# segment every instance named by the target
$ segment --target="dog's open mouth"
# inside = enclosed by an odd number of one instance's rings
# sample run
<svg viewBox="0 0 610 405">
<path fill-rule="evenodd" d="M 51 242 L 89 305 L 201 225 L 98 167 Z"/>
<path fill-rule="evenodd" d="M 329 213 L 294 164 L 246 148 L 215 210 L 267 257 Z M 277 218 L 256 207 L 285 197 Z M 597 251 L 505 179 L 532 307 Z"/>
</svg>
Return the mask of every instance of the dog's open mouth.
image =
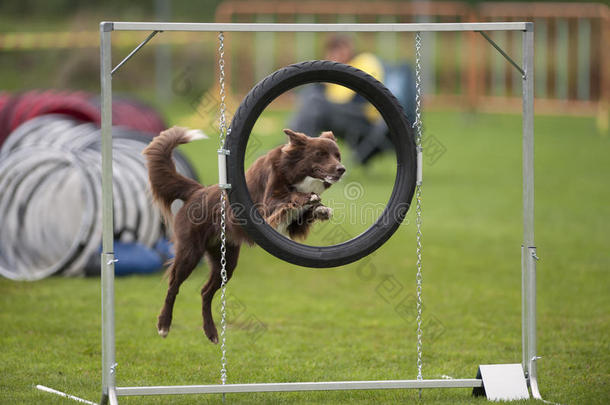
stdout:
<svg viewBox="0 0 610 405">
<path fill-rule="evenodd" d="M 337 182 L 341 179 L 341 175 L 333 176 L 327 175 L 329 176 L 326 176 L 322 179 L 324 183 L 325 186 L 328 187 L 333 184 Z"/>
</svg>

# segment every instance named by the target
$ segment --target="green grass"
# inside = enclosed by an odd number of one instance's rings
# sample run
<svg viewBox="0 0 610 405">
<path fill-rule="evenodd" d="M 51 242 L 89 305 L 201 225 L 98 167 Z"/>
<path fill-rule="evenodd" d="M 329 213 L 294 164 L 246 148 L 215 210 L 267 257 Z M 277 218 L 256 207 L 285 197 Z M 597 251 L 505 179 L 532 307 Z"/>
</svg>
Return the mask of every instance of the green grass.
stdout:
<svg viewBox="0 0 610 405">
<path fill-rule="evenodd" d="M 424 377 L 474 378 L 478 364 L 520 362 L 521 120 L 514 115 L 469 115 L 431 112 L 426 115 L 426 133 L 447 150 L 435 163 L 424 166 Z M 230 321 L 228 343 L 229 383 L 416 378 L 414 212 L 410 212 L 405 224 L 379 251 L 359 262 L 333 270 L 308 270 L 282 262 L 258 248 L 244 249 L 238 269 L 229 286 Z M 610 302 L 609 287 L 610 173 L 610 139 L 597 136 L 593 119 L 537 117 L 536 124 L 536 241 L 540 258 L 538 269 L 539 378 L 543 398 L 564 404 L 605 404 L 610 402 Z M 98 279 L 51 278 L 31 284 L 0 280 L 1 323 L 0 404 L 72 403 L 34 390 L 34 384 L 42 384 L 89 399 L 100 398 L 100 304 Z M 116 279 L 117 377 L 119 386 L 219 383 L 219 348 L 207 342 L 201 330 L 199 288 L 208 274 L 203 265 L 185 283 L 178 298 L 171 334 L 164 340 L 158 337 L 154 325 L 167 286 L 160 274 Z M 430 403 L 461 404 L 484 403 L 483 399 L 471 397 L 468 389 L 424 391 L 420 402 L 415 391 L 372 391 L 228 395 L 226 403 Z M 356 167 L 347 156 L 348 177 L 324 200 L 345 201 L 342 188 L 355 181 L 362 185 L 361 202 L 386 200 L 393 181 L 392 158 L 388 156 L 366 169 Z M 195 159 L 204 183 L 216 181 L 215 141 L 192 143 L 184 150 Z M 121 398 L 125 404 L 219 403 L 220 395 L 207 396 L 147 397 Z M 277 133 L 283 124 L 272 115 L 256 133 L 265 148 L 282 139 L 264 133 Z M 313 237 L 322 238 L 334 225 L 325 225 Z M 359 225 L 345 225 L 348 234 L 359 230 Z"/>
</svg>

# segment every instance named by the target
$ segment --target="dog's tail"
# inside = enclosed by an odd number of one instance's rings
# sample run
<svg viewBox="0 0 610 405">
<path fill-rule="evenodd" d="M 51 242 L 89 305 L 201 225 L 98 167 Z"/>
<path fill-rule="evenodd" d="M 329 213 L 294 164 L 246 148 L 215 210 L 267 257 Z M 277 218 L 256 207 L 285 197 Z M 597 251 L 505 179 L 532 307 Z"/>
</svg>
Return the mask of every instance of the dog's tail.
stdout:
<svg viewBox="0 0 610 405">
<path fill-rule="evenodd" d="M 208 138 L 200 131 L 179 127 L 173 127 L 162 132 L 156 137 L 152 141 L 142 152 L 146 158 L 149 176 L 150 187 L 153 199 L 162 212 L 165 222 L 169 226 L 172 218 L 171 207 L 172 202 L 177 199 L 185 201 L 197 190 L 203 187 L 199 183 L 178 173 L 172 158 L 172 153 L 174 148 L 181 144 L 185 144 L 194 140 Z"/>
</svg>

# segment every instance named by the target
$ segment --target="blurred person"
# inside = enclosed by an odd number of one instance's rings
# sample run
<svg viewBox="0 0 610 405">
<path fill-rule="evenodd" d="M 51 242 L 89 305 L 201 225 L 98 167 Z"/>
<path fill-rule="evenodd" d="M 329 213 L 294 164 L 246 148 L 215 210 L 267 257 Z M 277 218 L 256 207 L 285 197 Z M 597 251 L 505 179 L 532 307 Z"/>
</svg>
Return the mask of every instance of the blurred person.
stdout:
<svg viewBox="0 0 610 405">
<path fill-rule="evenodd" d="M 303 132 L 311 136 L 331 129 L 336 136 L 344 140 L 353 150 L 356 160 L 362 164 L 368 163 L 372 157 L 382 152 L 393 148 L 386 123 L 376 109 L 363 97 L 341 85 L 326 83 L 316 83 L 304 87 L 299 94 L 297 111 L 290 124 L 296 131 Z M 371 53 L 356 54 L 352 37 L 338 34 L 329 37 L 325 46 L 325 59 L 351 65 L 369 74 L 384 83 L 397 98 L 402 105 L 409 123 L 413 124 L 415 100 L 415 84 L 413 71 L 409 65 L 405 64 L 394 66 L 382 62 L 378 57 Z"/>
</svg>

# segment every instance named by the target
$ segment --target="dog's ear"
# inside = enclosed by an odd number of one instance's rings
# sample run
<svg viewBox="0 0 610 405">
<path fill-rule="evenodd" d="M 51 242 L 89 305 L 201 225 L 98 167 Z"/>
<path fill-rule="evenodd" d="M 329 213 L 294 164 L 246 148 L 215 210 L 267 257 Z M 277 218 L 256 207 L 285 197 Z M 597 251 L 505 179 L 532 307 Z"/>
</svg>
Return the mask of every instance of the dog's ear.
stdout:
<svg viewBox="0 0 610 405">
<path fill-rule="evenodd" d="M 284 133 L 289 136 L 290 144 L 297 146 L 298 145 L 303 145 L 307 142 L 308 138 L 304 133 L 296 132 L 290 129 L 284 129 Z"/>
<path fill-rule="evenodd" d="M 326 138 L 336 142 L 336 139 L 332 131 L 325 131 L 320 134 L 320 138 Z"/>
</svg>

